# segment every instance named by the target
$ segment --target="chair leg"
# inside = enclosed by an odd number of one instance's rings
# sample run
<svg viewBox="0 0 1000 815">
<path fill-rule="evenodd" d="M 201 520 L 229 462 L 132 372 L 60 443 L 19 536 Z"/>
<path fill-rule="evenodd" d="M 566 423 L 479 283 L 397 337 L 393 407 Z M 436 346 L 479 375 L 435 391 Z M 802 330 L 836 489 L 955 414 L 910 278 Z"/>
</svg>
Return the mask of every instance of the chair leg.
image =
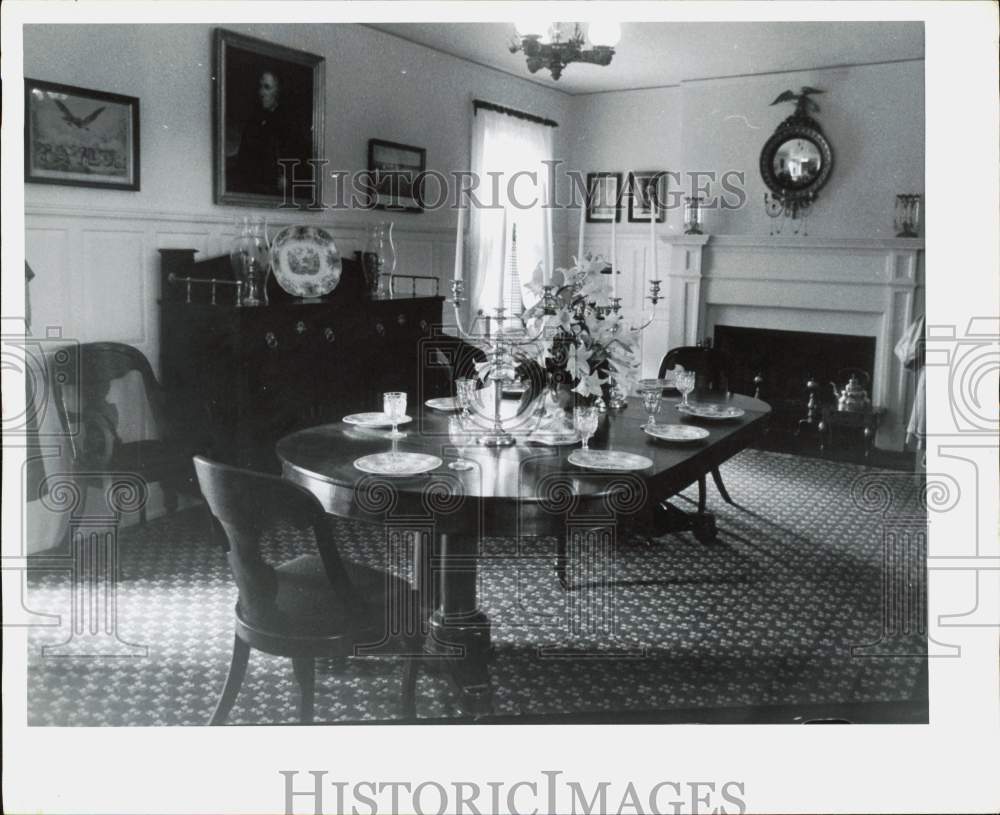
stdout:
<svg viewBox="0 0 1000 815">
<path fill-rule="evenodd" d="M 293 670 L 301 691 L 299 710 L 299 717 L 300 723 L 309 724 L 313 723 L 315 686 L 315 660 L 310 657 L 293 658 Z"/>
<path fill-rule="evenodd" d="M 210 726 L 223 725 L 234 704 L 246 673 L 250 650 L 250 646 L 236 635 L 228 675 L 219 701 L 209 723 Z"/>
<path fill-rule="evenodd" d="M 402 717 L 406 720 L 416 720 L 415 698 L 417 681 L 422 661 L 417 657 L 411 657 L 406 659 L 404 667 L 401 696 L 401 709 Z"/>
<path fill-rule="evenodd" d="M 725 502 L 736 505 L 735 503 L 731 498 L 723 482 L 718 468 L 712 468 L 711 474 L 716 487 Z"/>
<path fill-rule="evenodd" d="M 698 478 L 698 514 L 702 516 L 705 512 L 706 506 L 706 494 L 707 490 L 706 485 L 706 477 L 703 475 Z"/>
</svg>

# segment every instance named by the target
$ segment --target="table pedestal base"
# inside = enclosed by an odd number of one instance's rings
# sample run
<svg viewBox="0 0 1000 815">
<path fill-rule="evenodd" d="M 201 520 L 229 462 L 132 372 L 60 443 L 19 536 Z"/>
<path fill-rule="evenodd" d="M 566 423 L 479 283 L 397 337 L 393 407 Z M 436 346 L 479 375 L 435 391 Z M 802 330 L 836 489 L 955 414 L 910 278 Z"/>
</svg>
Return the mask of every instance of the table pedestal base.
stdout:
<svg viewBox="0 0 1000 815">
<path fill-rule="evenodd" d="M 445 676 L 457 698 L 458 703 L 464 713 L 475 716 L 489 713 L 492 709 L 493 688 L 490 682 L 489 667 L 492 651 L 489 619 L 479 611 L 467 621 L 446 620 L 439 609 L 432 616 L 430 622 L 430 634 L 425 645 L 426 667 Z"/>
</svg>

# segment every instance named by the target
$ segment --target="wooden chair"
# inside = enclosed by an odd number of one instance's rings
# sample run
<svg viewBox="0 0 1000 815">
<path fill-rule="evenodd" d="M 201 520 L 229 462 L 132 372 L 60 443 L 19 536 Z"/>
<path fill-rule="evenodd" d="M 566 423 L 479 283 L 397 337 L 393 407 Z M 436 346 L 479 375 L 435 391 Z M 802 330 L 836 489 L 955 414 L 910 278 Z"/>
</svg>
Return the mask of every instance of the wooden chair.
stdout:
<svg viewBox="0 0 1000 815">
<path fill-rule="evenodd" d="M 689 371 L 695 371 L 696 376 L 695 394 L 726 394 L 728 390 L 728 360 L 723 353 L 714 348 L 697 346 L 686 346 L 672 349 L 664 356 L 659 371 L 659 378 L 664 378 L 666 373 L 678 365 Z M 730 504 L 734 504 L 723 482 L 718 468 L 711 468 L 711 476 L 723 500 Z M 706 479 L 702 475 L 698 480 L 699 495 L 698 500 L 698 514 L 704 513 L 706 504 Z"/>
<path fill-rule="evenodd" d="M 58 366 L 58 375 L 53 377 L 52 392 L 63 431 L 69 439 L 72 466 L 85 490 L 101 480 L 104 473 L 123 472 L 135 473 L 148 482 L 161 484 L 167 509 L 172 512 L 177 506 L 177 493 L 199 496 L 191 459 L 198 443 L 176 431 L 166 414 L 161 388 L 145 356 L 133 346 L 114 342 L 98 342 L 66 346 L 55 353 L 66 356 Z M 145 522 L 146 512 L 144 504 L 140 511 L 140 520 Z"/>
<path fill-rule="evenodd" d="M 341 659 L 365 652 L 405 658 L 402 692 L 402 712 L 407 719 L 415 715 L 415 690 L 421 644 L 419 632 L 390 636 L 395 623 L 420 621 L 418 598 L 406 581 L 382 571 L 341 559 L 327 514 L 312 493 L 284 479 L 226 466 L 198 456 L 193 460 L 198 479 L 211 512 L 224 531 L 221 542 L 240 593 L 235 610 L 235 638 L 229 673 L 210 725 L 223 724 L 235 702 L 246 671 L 251 648 L 273 655 L 289 657 L 300 689 L 299 718 L 303 724 L 313 721 L 316 659 Z M 267 528 L 281 521 L 311 532 L 316 551 L 277 563 L 264 535 Z"/>
</svg>

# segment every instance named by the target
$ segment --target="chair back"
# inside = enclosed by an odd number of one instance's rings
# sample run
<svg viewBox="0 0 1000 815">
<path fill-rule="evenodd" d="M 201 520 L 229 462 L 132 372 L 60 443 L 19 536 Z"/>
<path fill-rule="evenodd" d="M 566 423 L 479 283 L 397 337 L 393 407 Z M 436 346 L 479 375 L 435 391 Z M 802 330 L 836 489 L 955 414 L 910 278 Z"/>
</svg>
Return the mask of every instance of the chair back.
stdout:
<svg viewBox="0 0 1000 815">
<path fill-rule="evenodd" d="M 336 547 L 328 517 L 316 498 L 306 490 L 284 479 L 229 466 L 195 455 L 194 465 L 200 487 L 211 512 L 226 535 L 221 542 L 239 591 L 239 607 L 247 621 L 265 629 L 276 619 L 277 580 L 274 567 L 297 555 L 282 554 L 279 535 L 268 534 L 284 523 L 297 528 L 310 530 L 332 590 L 353 598 L 354 591 Z"/>
<path fill-rule="evenodd" d="M 728 392 L 728 358 L 720 351 L 713 348 L 697 346 L 685 346 L 672 349 L 663 357 L 659 371 L 659 378 L 664 378 L 666 373 L 678 365 L 689 371 L 696 371 L 696 391 L 704 393 L 713 392 Z"/>
<path fill-rule="evenodd" d="M 79 468 L 100 469 L 108 465 L 117 445 L 125 442 L 162 438 L 166 433 L 161 390 L 149 362 L 141 351 L 129 345 L 115 342 L 96 342 L 66 346 L 55 353 L 60 355 L 59 374 L 53 377 L 52 391 L 62 428 L 69 438 L 75 466 Z"/>
</svg>

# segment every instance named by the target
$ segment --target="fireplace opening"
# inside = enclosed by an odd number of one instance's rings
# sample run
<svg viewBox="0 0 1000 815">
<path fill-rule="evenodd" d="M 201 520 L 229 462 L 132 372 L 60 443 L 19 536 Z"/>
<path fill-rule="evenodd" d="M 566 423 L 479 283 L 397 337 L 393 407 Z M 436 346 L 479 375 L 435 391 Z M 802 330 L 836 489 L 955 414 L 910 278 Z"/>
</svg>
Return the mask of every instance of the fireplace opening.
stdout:
<svg viewBox="0 0 1000 815">
<path fill-rule="evenodd" d="M 876 337 L 865 336 L 750 328 L 715 325 L 714 345 L 727 356 L 729 361 L 729 390 L 739 393 L 753 394 L 756 390 L 755 377 L 763 377 L 759 395 L 772 406 L 772 429 L 782 428 L 794 431 L 805 414 L 808 395 L 806 384 L 810 377 L 819 382 L 817 397 L 822 404 L 835 401 L 830 382 L 842 388 L 851 371 L 867 372 L 869 393 L 874 370 Z"/>
</svg>

